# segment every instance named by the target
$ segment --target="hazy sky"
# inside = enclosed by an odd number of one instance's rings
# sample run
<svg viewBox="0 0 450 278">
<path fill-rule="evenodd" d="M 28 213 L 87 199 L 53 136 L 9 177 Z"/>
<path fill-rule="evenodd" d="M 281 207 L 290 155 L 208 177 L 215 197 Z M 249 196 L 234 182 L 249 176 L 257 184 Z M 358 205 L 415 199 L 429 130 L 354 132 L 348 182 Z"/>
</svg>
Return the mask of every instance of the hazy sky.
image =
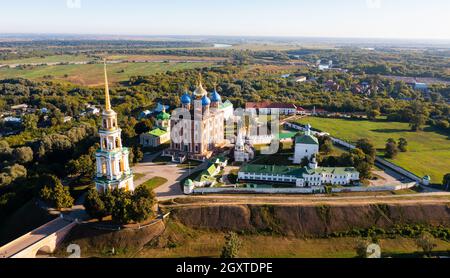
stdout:
<svg viewBox="0 0 450 278">
<path fill-rule="evenodd" d="M 450 0 L 6 0 L 5 0 L 0 0 L 0 33 L 52 33 L 153 35 L 232 35 L 342 37 L 410 38 L 450 39 Z"/>
</svg>

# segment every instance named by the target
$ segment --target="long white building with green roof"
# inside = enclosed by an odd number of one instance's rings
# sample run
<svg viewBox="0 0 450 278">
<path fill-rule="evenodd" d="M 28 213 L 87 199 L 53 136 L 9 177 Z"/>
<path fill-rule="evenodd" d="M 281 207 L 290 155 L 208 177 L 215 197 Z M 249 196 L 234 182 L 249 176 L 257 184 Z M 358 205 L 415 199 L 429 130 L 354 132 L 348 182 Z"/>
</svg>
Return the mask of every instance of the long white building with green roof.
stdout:
<svg viewBox="0 0 450 278">
<path fill-rule="evenodd" d="M 316 163 L 312 162 L 308 167 L 290 166 L 266 165 L 257 165 L 249 164 L 242 167 L 237 175 L 240 182 L 257 182 L 281 184 L 291 184 L 297 187 L 314 187 L 328 185 L 349 185 L 355 182 L 359 181 L 359 173 L 354 167 L 318 167 Z"/>
</svg>

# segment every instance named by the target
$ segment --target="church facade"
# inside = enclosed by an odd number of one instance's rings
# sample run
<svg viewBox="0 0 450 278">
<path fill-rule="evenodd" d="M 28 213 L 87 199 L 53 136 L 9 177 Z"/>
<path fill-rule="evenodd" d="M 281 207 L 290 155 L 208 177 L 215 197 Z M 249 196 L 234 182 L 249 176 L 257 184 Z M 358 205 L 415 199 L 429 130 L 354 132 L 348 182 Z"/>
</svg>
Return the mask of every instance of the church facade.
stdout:
<svg viewBox="0 0 450 278">
<path fill-rule="evenodd" d="M 182 118 L 176 119 L 172 116 L 171 123 L 171 143 L 170 148 L 164 151 L 163 155 L 171 157 L 173 162 L 181 163 L 188 159 L 203 161 L 213 156 L 215 150 L 222 147 L 225 143 L 225 118 L 229 116 L 230 104 L 232 109 L 232 104 L 229 102 L 223 103 L 221 97 L 216 90 L 210 93 L 206 92 L 200 80 L 196 89 L 193 93 L 186 92 L 182 95 L 181 100 L 182 108 L 189 112 L 189 118 Z M 172 127 L 178 126 L 177 129 Z"/>
<path fill-rule="evenodd" d="M 105 108 L 102 114 L 102 124 L 99 130 L 100 142 L 100 148 L 96 153 L 96 175 L 95 180 L 96 190 L 101 191 L 119 189 L 124 189 L 128 191 L 134 191 L 133 175 L 129 165 L 129 149 L 122 147 L 121 130 L 118 126 L 117 119 L 117 113 L 111 109 L 108 83 L 106 67 L 106 62 L 104 66 L 105 76 Z"/>
</svg>

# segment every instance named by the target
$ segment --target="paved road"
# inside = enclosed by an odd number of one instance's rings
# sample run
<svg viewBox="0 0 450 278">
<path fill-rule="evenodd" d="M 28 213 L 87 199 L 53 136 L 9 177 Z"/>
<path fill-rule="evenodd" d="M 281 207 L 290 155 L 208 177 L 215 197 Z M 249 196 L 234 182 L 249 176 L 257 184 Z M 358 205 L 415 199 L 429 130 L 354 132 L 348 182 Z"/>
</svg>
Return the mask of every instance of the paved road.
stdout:
<svg viewBox="0 0 450 278">
<path fill-rule="evenodd" d="M 177 164 L 169 163 L 165 165 L 156 164 L 151 161 L 160 155 L 160 153 L 145 156 L 143 162 L 136 165 L 132 170 L 136 173 L 141 173 L 146 175 L 135 182 L 135 186 L 137 186 L 152 178 L 157 176 L 166 178 L 169 181 L 154 190 L 159 200 L 164 200 L 182 197 L 186 197 L 181 190 L 180 181 L 184 179 L 194 172 L 196 172 L 205 169 L 208 163 L 206 162 L 198 166 L 194 169 L 186 169 L 180 168 Z"/>
</svg>

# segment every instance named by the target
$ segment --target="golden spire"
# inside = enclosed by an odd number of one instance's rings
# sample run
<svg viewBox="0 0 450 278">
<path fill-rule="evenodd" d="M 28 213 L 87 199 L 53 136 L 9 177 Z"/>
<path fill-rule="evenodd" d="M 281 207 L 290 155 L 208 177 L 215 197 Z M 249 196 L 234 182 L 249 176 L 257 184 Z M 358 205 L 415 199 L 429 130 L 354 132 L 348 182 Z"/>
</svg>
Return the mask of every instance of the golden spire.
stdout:
<svg viewBox="0 0 450 278">
<path fill-rule="evenodd" d="M 106 63 L 106 59 L 104 59 L 104 66 L 105 84 L 105 109 L 106 111 L 110 111 L 111 109 L 110 99 L 109 90 L 108 80 L 107 73 Z"/>
</svg>

